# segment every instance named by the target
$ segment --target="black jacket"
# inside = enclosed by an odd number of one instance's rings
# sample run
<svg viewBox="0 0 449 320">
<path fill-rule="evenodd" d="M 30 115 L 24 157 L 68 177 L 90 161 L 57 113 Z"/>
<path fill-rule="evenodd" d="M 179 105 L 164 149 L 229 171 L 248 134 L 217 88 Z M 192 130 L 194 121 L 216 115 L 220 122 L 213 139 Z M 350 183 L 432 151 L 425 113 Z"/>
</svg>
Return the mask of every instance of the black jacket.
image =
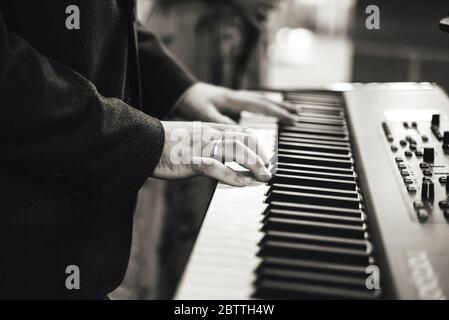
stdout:
<svg viewBox="0 0 449 320">
<path fill-rule="evenodd" d="M 140 33 L 136 40 L 133 21 L 134 5 L 132 0 L 1 0 L 0 5 L 0 298 L 95 298 L 106 294 L 116 288 L 122 280 L 128 263 L 132 228 L 132 215 L 137 191 L 152 172 L 160 156 L 164 139 L 164 130 L 157 118 L 163 117 L 187 88 L 193 83 L 193 79 L 166 54 L 153 35 Z M 81 23 L 79 30 L 68 30 L 65 25 L 68 5 L 77 5 L 80 10 Z M 68 276 L 65 272 L 68 265 L 77 265 L 80 270 L 80 290 L 67 290 L 65 283 Z"/>
</svg>

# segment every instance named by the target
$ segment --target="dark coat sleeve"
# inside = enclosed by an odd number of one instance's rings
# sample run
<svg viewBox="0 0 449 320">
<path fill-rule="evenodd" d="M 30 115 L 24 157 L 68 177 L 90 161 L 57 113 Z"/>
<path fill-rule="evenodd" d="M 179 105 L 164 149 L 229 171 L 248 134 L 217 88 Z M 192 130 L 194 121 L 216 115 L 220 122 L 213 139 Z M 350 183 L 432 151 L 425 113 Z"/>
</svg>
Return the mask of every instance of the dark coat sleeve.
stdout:
<svg viewBox="0 0 449 320">
<path fill-rule="evenodd" d="M 129 106 L 119 99 L 101 97 L 92 83 L 73 70 L 39 53 L 24 40 L 8 30 L 3 18 L 0 13 L 0 161 L 28 172 L 82 197 L 101 201 L 105 197 L 131 195 L 136 192 L 152 172 L 159 159 L 164 141 L 164 129 L 159 121 Z"/>
<path fill-rule="evenodd" d="M 140 67 L 142 91 L 142 97 L 143 111 L 150 115 L 160 119 L 168 115 L 173 108 L 176 102 L 189 87 L 194 84 L 196 80 L 193 75 L 172 56 L 163 46 L 154 34 L 142 30 L 138 30 L 138 40 Z"/>
</svg>

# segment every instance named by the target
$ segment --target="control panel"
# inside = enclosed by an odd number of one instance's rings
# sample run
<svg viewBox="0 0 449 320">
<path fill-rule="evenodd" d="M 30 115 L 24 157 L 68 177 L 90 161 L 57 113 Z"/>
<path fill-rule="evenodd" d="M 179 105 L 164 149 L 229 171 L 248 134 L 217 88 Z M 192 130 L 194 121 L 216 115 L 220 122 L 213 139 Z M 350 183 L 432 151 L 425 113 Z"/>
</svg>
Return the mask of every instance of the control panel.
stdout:
<svg viewBox="0 0 449 320">
<path fill-rule="evenodd" d="M 392 162 L 397 169 L 397 174 L 403 186 L 405 197 L 409 199 L 411 219 L 421 223 L 449 223 L 449 123 L 443 122 L 440 114 L 433 114 L 428 121 L 417 120 L 413 121 L 382 121 L 382 130 L 388 143 L 392 158 Z"/>
</svg>

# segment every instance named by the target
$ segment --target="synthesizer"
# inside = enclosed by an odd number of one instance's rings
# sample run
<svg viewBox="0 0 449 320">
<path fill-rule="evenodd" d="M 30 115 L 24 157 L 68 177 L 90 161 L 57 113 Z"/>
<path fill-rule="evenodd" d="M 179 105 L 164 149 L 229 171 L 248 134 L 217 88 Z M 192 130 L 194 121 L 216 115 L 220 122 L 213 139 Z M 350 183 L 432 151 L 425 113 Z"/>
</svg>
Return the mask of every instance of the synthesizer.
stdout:
<svg viewBox="0 0 449 320">
<path fill-rule="evenodd" d="M 242 116 L 242 125 L 252 129 L 272 155 L 273 177 L 268 184 L 255 184 L 239 189 L 219 184 L 211 201 L 176 294 L 177 299 L 447 299 L 449 292 L 449 98 L 439 86 L 427 83 L 343 84 L 328 90 L 278 91 L 281 98 L 298 106 L 298 121 L 292 126 L 280 126 L 272 119 L 259 116 Z"/>
</svg>

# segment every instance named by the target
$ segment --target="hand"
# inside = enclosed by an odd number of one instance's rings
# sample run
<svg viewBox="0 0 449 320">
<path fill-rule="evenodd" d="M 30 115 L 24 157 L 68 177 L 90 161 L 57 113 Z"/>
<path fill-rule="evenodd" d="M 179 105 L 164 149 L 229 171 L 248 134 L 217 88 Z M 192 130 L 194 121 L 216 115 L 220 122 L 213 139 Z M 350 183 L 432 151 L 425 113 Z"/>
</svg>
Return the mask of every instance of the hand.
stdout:
<svg viewBox="0 0 449 320">
<path fill-rule="evenodd" d="M 247 91 L 236 91 L 225 88 L 202 83 L 197 83 L 187 90 L 177 105 L 177 113 L 187 119 L 226 124 L 235 124 L 235 122 L 226 115 L 238 115 L 243 111 L 247 111 L 255 113 L 260 113 L 278 118 L 282 123 L 289 124 L 296 122 L 296 116 L 291 112 L 297 112 L 297 108 L 289 104 L 272 101 L 261 94 Z"/>
<path fill-rule="evenodd" d="M 212 124 L 205 124 L 198 122 L 172 122 L 162 122 L 165 132 L 165 141 L 161 157 L 153 173 L 153 177 L 164 179 L 172 179 L 185 178 L 200 175 L 212 177 L 223 183 L 234 186 L 244 186 L 254 182 L 254 179 L 261 182 L 266 182 L 271 178 L 271 174 L 266 167 L 268 160 L 257 142 L 256 137 L 248 133 L 243 129 L 234 125 Z M 250 171 L 251 176 L 246 175 L 242 172 L 234 171 L 223 163 L 232 161 L 236 162 Z"/>
<path fill-rule="evenodd" d="M 260 28 L 262 23 L 266 21 L 270 10 L 276 8 L 279 4 L 281 0 L 234 0 L 234 3 L 237 7 L 242 12 L 243 16 L 255 26 Z"/>
</svg>

